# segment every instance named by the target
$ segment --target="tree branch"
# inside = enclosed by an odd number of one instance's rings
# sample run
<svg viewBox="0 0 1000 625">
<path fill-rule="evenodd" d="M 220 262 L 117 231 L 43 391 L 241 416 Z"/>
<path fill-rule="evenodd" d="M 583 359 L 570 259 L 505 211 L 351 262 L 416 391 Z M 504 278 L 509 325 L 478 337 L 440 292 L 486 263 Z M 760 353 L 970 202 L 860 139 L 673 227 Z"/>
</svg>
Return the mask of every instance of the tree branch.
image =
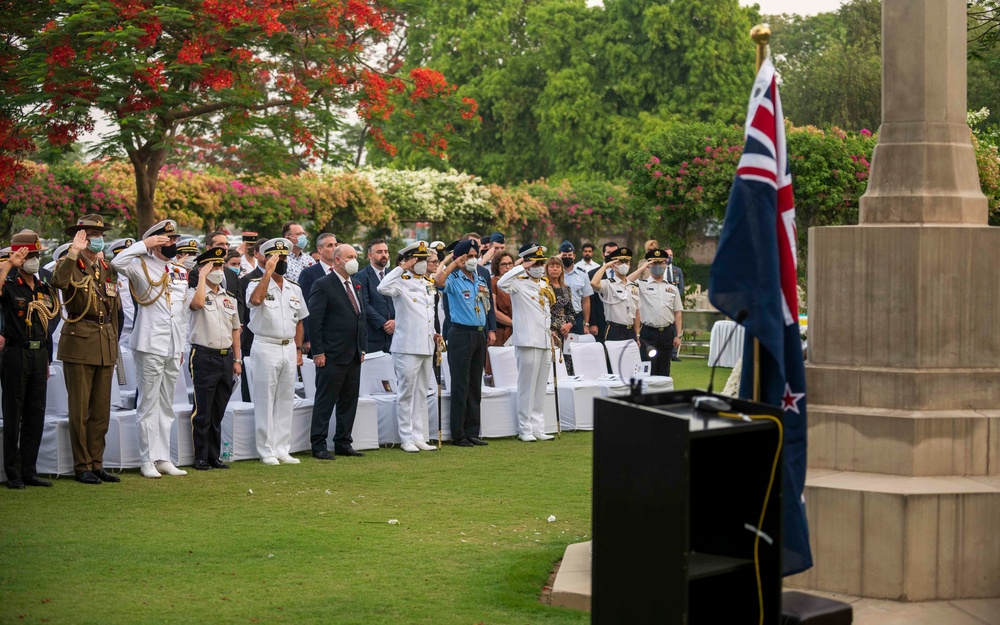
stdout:
<svg viewBox="0 0 1000 625">
<path fill-rule="evenodd" d="M 230 108 L 239 108 L 250 111 L 258 111 L 265 110 L 272 107 L 292 104 L 292 100 L 279 100 L 273 99 L 259 105 L 253 106 L 243 106 L 231 103 L 222 103 L 208 104 L 181 112 L 169 112 L 164 114 L 164 120 L 170 123 L 180 121 Z"/>
</svg>

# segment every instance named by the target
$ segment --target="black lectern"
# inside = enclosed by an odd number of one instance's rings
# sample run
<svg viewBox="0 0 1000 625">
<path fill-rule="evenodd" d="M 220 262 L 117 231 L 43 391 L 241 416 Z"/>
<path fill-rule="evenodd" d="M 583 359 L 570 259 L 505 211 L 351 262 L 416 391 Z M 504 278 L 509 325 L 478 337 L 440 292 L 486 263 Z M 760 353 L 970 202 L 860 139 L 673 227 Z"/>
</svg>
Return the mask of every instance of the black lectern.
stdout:
<svg viewBox="0 0 1000 625">
<path fill-rule="evenodd" d="M 692 390 L 594 400 L 592 616 L 593 624 L 758 624 L 762 603 L 765 623 L 779 623 L 781 612 L 781 459 L 770 483 L 779 438 L 777 425 L 773 421 L 724 418 L 712 412 L 693 409 L 692 399 L 707 393 Z M 779 408 L 713 395 L 731 404 L 734 412 L 781 417 Z M 770 484 L 770 490 L 762 526 L 757 528 Z M 754 545 L 759 533 L 755 566 Z"/>
</svg>

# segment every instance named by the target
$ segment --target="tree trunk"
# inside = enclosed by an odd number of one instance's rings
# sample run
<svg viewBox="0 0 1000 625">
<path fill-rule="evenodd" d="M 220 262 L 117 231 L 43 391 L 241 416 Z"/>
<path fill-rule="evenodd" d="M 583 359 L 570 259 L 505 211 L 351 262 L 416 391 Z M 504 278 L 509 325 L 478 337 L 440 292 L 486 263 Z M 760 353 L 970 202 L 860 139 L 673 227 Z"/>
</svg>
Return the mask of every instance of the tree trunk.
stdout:
<svg viewBox="0 0 1000 625">
<path fill-rule="evenodd" d="M 145 232 L 157 222 L 154 210 L 154 201 L 159 172 L 165 161 L 167 154 L 166 149 L 149 149 L 145 147 L 134 151 L 129 151 L 128 155 L 133 165 L 136 185 L 136 209 L 137 237 L 142 237 Z"/>
</svg>

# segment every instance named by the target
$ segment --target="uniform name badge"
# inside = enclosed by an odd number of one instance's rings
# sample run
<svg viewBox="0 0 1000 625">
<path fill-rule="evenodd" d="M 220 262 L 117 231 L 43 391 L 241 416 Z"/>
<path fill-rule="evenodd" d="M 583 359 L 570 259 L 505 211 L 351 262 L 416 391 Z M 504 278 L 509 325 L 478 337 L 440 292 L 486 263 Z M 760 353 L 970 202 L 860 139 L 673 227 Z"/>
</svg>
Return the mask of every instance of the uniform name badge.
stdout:
<svg viewBox="0 0 1000 625">
<path fill-rule="evenodd" d="M 117 297 L 117 286 L 114 282 L 108 281 L 106 283 L 106 295 L 109 297 Z"/>
</svg>

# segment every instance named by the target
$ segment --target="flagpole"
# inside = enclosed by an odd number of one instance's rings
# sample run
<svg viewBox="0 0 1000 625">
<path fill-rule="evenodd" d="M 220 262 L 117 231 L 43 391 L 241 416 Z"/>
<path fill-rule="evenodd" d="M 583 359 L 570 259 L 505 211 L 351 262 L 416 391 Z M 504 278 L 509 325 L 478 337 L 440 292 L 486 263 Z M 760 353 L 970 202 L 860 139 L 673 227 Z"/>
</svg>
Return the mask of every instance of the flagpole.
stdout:
<svg viewBox="0 0 1000 625">
<path fill-rule="evenodd" d="M 756 54 L 755 77 L 768 55 L 768 46 L 771 35 L 771 30 L 767 24 L 758 24 L 751 29 L 751 38 L 756 46 Z M 760 379 L 759 375 L 760 353 L 760 343 L 758 338 L 754 336 L 753 353 L 753 384 L 752 399 L 756 402 L 760 400 Z"/>
</svg>

